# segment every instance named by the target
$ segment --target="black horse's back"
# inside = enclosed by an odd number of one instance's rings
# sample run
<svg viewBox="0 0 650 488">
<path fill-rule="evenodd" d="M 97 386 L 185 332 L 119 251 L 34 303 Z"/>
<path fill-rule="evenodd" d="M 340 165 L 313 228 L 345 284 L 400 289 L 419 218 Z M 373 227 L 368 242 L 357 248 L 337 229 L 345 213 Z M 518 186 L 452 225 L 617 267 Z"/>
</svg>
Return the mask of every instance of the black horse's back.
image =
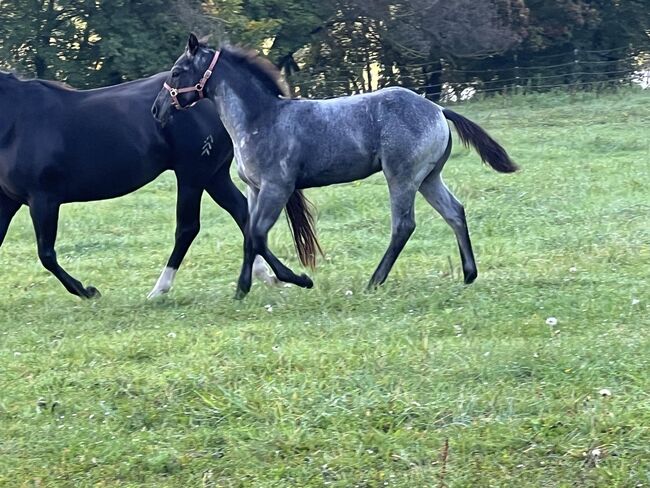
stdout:
<svg viewBox="0 0 650 488">
<path fill-rule="evenodd" d="M 162 133 L 147 117 L 147 103 L 159 82 L 154 78 L 98 90 L 78 91 L 56 84 L 36 80 L 24 81 L 14 80 L 12 100 L 21 100 L 13 110 L 13 126 L 8 132 L 12 140 L 0 150 L 0 184 L 25 203 L 43 194 L 60 203 L 96 200 L 116 197 L 134 190 L 145 184 L 169 167 L 169 157 L 162 157 L 168 150 Z"/>
</svg>

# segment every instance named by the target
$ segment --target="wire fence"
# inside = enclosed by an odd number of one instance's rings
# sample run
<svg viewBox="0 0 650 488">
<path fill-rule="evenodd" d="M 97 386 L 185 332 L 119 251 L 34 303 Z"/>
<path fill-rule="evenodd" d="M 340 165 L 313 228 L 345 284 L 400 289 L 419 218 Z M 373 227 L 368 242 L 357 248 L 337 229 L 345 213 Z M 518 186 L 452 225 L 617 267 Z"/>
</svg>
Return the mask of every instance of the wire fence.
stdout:
<svg viewBox="0 0 650 488">
<path fill-rule="evenodd" d="M 483 94 L 508 93 L 531 93 L 558 89 L 581 90 L 597 90 L 634 84 L 644 88 L 650 88 L 650 52 L 621 47 L 605 50 L 572 50 L 523 58 L 517 56 L 494 58 L 459 67 L 441 60 L 424 63 L 393 65 L 382 64 L 380 60 L 370 59 L 360 62 L 351 62 L 339 67 L 308 68 L 292 75 L 289 79 L 297 95 L 327 97 L 366 92 L 389 86 L 402 86 L 429 97 L 446 101 L 457 101 Z"/>
</svg>

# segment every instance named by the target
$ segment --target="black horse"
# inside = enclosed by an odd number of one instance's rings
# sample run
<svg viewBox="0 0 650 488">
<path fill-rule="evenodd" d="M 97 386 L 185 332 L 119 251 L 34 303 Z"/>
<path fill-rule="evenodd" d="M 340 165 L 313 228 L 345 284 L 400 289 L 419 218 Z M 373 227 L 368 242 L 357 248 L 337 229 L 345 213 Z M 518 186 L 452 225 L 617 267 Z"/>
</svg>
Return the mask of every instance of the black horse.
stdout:
<svg viewBox="0 0 650 488">
<path fill-rule="evenodd" d="M 173 170 L 177 178 L 177 200 L 175 245 L 166 267 L 149 296 L 156 296 L 170 289 L 175 273 L 199 230 L 201 198 L 204 190 L 229 213 L 243 232 L 248 218 L 247 201 L 230 179 L 229 170 L 233 149 L 229 136 L 216 117 L 211 102 L 201 102 L 195 110 L 179 113 L 176 122 L 163 129 L 151 117 L 150 108 L 168 73 L 161 73 L 148 78 L 109 87 L 91 90 L 76 90 L 59 83 L 40 80 L 22 80 L 9 73 L 0 72 L 0 246 L 15 213 L 23 205 L 28 205 L 36 233 L 39 258 L 46 269 L 53 273 L 70 293 L 86 298 L 99 296 L 98 290 L 91 286 L 85 287 L 58 264 L 54 249 L 60 204 L 113 198 L 132 192 L 150 182 L 166 170 Z M 293 205 L 286 210 L 298 238 L 302 226 L 310 222 L 302 212 L 307 206 Z M 266 269 L 259 261 L 258 274 L 263 276 Z M 301 201 L 302 195 L 296 192 L 294 203 Z M 276 279 L 271 275 L 265 275 L 266 282 Z"/>
</svg>

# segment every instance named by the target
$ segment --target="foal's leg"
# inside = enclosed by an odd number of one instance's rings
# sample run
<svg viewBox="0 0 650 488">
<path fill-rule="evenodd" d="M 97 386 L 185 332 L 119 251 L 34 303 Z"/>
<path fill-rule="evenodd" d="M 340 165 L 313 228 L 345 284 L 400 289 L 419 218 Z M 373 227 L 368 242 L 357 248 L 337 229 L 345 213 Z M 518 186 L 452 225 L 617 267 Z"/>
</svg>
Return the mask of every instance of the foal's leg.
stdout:
<svg viewBox="0 0 650 488">
<path fill-rule="evenodd" d="M 259 192 L 249 191 L 249 200 L 250 218 L 244 242 L 244 258 L 238 284 L 236 298 L 242 298 L 250 291 L 252 267 L 255 255 L 259 255 L 264 258 L 280 281 L 292 283 L 303 288 L 311 288 L 314 284 L 306 274 L 297 275 L 272 254 L 267 246 L 268 233 L 277 220 L 286 205 L 293 190 L 277 185 L 270 185 L 266 184 Z"/>
<path fill-rule="evenodd" d="M 41 262 L 46 269 L 56 276 L 69 292 L 83 298 L 90 298 L 100 296 L 99 290 L 91 286 L 86 288 L 77 280 L 71 276 L 58 264 L 54 247 L 57 233 L 59 210 L 59 203 L 42 199 L 36 199 L 30 203 L 30 211 L 36 235 L 38 250 L 38 255 Z"/>
<path fill-rule="evenodd" d="M 371 278 L 368 287 L 372 288 L 384 283 L 394 263 L 398 257 L 406 243 L 414 231 L 416 226 L 414 211 L 414 202 L 416 190 L 412 182 L 401 186 L 396 183 L 392 183 L 389 178 L 389 189 L 391 205 L 391 219 L 392 227 L 390 243 L 380 263 Z"/>
<path fill-rule="evenodd" d="M 8 230 L 9 225 L 11 221 L 22 204 L 10 199 L 7 196 L 0 192 L 0 246 L 1 246 Z"/>
<path fill-rule="evenodd" d="M 462 205 L 448 189 L 443 182 L 439 174 L 430 174 L 420 186 L 419 190 L 428 202 L 432 206 L 438 211 L 443 218 L 452 228 L 456 236 L 462 262 L 465 283 L 470 284 L 476 279 L 478 274 L 467 225 L 464 209 Z"/>
<path fill-rule="evenodd" d="M 179 181 L 177 192 L 176 219 L 175 245 L 166 266 L 163 270 L 154 287 L 146 298 L 152 299 L 168 292 L 171 288 L 176 274 L 190 246 L 200 230 L 200 206 L 203 189 L 192 186 L 181 184 Z"/>
<path fill-rule="evenodd" d="M 210 181 L 206 186 L 206 190 L 215 202 L 229 213 L 235 221 L 243 234 L 245 233 L 246 226 L 248 219 L 248 205 L 246 199 L 233 182 L 228 171 L 229 167 L 227 165 L 224 170 L 219 171 Z M 279 285 L 279 281 L 273 274 L 261 256 L 256 256 L 253 263 L 252 274 L 255 278 L 259 279 L 269 285 Z"/>
</svg>

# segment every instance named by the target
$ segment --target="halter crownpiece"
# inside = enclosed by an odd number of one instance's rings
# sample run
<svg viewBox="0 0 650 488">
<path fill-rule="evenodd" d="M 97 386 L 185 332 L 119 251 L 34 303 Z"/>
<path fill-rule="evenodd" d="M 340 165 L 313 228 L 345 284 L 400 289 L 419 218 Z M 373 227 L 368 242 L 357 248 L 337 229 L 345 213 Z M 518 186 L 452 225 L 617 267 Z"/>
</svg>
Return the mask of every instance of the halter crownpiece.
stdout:
<svg viewBox="0 0 650 488">
<path fill-rule="evenodd" d="M 163 86 L 169 93 L 172 100 L 172 105 L 178 110 L 185 109 L 194 106 L 198 101 L 198 100 L 185 107 L 181 105 L 177 98 L 178 94 L 197 91 L 199 95 L 199 100 L 204 98 L 203 90 L 207 82 L 213 73 L 214 68 L 220 55 L 220 51 L 216 50 L 214 55 L 208 68 L 204 73 L 202 77 L 196 85 L 190 87 L 178 88 L 174 88 L 170 86 L 165 82 Z"/>
</svg>

